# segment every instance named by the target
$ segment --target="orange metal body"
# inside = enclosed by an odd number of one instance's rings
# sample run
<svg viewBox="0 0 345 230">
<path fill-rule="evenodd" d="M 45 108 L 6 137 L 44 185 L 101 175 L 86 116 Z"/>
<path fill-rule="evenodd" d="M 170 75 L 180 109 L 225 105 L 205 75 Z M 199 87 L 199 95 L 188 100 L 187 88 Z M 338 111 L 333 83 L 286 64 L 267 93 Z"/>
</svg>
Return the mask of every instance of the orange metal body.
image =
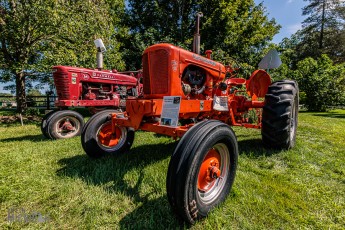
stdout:
<svg viewBox="0 0 345 230">
<path fill-rule="evenodd" d="M 217 178 L 220 176 L 221 172 L 219 168 L 221 164 L 221 157 L 217 151 L 213 149 L 212 149 L 206 154 L 205 158 L 200 167 L 198 178 L 198 190 L 205 192 L 206 192 L 217 182 Z"/>
<path fill-rule="evenodd" d="M 154 132 L 174 137 L 182 137 L 194 123 L 175 127 L 160 125 L 160 117 L 162 113 L 163 101 L 164 96 L 181 96 L 179 115 L 179 119 L 194 119 L 198 120 L 209 119 L 215 119 L 220 120 L 230 125 L 247 127 L 248 128 L 261 128 L 261 118 L 258 113 L 258 122 L 254 124 L 248 122 L 248 118 L 245 117 L 249 110 L 262 108 L 265 105 L 263 99 L 271 82 L 270 77 L 264 70 L 258 70 L 254 72 L 248 80 L 241 78 L 226 78 L 227 73 L 232 73 L 232 69 L 210 59 L 177 47 L 170 44 L 157 44 L 146 49 L 143 55 L 143 81 L 144 97 L 140 99 L 128 99 L 126 102 L 126 113 L 112 115 L 112 130 L 115 135 L 118 126 L 133 127 L 136 131 L 137 129 Z M 228 107 L 226 111 L 215 110 L 213 103 L 215 97 L 221 97 L 226 98 Z M 236 90 L 243 85 L 246 89 Z"/>
</svg>

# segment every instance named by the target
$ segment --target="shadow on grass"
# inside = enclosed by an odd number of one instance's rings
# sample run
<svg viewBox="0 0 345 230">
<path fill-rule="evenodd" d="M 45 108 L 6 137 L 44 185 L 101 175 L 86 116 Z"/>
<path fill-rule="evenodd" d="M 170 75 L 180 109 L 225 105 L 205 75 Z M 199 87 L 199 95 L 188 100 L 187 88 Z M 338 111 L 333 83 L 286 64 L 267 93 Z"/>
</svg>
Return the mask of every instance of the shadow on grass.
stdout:
<svg viewBox="0 0 345 230">
<path fill-rule="evenodd" d="M 239 153 L 240 155 L 244 155 L 253 158 L 257 158 L 263 156 L 270 156 L 278 153 L 282 151 L 281 150 L 275 149 L 269 149 L 264 147 L 261 139 L 247 139 L 245 140 L 240 140 L 238 141 Z"/>
<path fill-rule="evenodd" d="M 300 114 L 306 114 L 319 117 L 323 117 L 336 118 L 345 118 L 345 113 L 343 111 L 345 110 L 339 111 L 340 110 L 336 111 L 331 111 L 333 110 L 326 112 L 321 112 L 305 111 L 299 111 Z"/>
<path fill-rule="evenodd" d="M 116 156 L 109 156 L 99 159 L 91 159 L 86 155 L 79 155 L 68 158 L 61 159 L 58 163 L 62 166 L 56 173 L 62 177 L 66 176 L 74 178 L 79 178 L 93 185 L 101 185 L 113 181 L 113 185 L 108 189 L 111 191 L 125 194 L 133 199 L 135 204 L 139 207 L 127 215 L 120 221 L 121 229 L 135 228 L 136 229 L 152 228 L 156 226 L 161 226 L 161 228 L 177 228 L 180 226 L 170 208 L 167 198 L 164 196 L 154 199 L 148 199 L 152 193 L 148 193 L 144 195 L 140 195 L 140 188 L 143 182 L 145 176 L 143 172 L 144 168 L 161 160 L 169 158 L 175 149 L 177 142 L 172 143 L 147 145 L 141 145 L 131 149 L 129 153 Z M 125 175 L 131 170 L 135 170 L 139 172 L 139 177 L 134 186 L 129 184 L 124 179 Z M 165 171 L 157 171 L 162 177 L 166 177 L 167 167 Z"/>
<path fill-rule="evenodd" d="M 47 141 L 48 139 L 46 138 L 41 134 L 37 135 L 29 135 L 17 137 L 6 138 L 4 139 L 0 139 L 0 142 L 7 142 L 24 141 L 29 141 L 36 142 Z"/>
<path fill-rule="evenodd" d="M 330 112 L 326 113 L 316 113 L 311 115 L 321 117 L 334 118 L 340 118 L 345 119 L 345 114 L 342 114 L 333 112 Z"/>
<path fill-rule="evenodd" d="M 187 227 L 181 221 L 179 222 L 177 218 L 171 210 L 170 205 L 168 202 L 167 198 L 164 196 L 153 200 L 147 201 L 130 213 L 120 220 L 120 229 L 182 229 Z"/>
</svg>

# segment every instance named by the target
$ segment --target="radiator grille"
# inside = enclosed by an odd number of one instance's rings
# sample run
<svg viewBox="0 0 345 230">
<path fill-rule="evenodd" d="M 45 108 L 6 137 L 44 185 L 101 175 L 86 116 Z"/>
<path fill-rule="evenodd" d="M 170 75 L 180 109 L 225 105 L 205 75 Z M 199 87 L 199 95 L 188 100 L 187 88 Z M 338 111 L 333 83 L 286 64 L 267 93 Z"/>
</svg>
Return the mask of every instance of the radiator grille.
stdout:
<svg viewBox="0 0 345 230">
<path fill-rule="evenodd" d="M 169 52 L 163 48 L 158 50 L 152 51 L 143 55 L 143 78 L 144 94 L 168 94 L 169 76 Z"/>
<path fill-rule="evenodd" d="M 168 82 L 169 78 L 168 77 L 169 57 L 169 53 L 168 51 L 164 49 L 159 49 L 161 50 L 157 50 L 150 53 L 150 69 L 151 79 L 154 84 L 154 87 L 152 87 L 152 94 L 167 94 L 168 92 Z"/>
<path fill-rule="evenodd" d="M 143 82 L 144 94 L 151 94 L 150 77 L 149 71 L 148 58 L 148 53 L 145 53 L 143 56 L 142 60 L 143 62 Z"/>
<path fill-rule="evenodd" d="M 59 100 L 69 100 L 70 98 L 69 86 L 69 82 L 68 75 L 64 74 L 55 73 L 53 74 L 54 80 L 54 81 L 57 93 Z"/>
</svg>

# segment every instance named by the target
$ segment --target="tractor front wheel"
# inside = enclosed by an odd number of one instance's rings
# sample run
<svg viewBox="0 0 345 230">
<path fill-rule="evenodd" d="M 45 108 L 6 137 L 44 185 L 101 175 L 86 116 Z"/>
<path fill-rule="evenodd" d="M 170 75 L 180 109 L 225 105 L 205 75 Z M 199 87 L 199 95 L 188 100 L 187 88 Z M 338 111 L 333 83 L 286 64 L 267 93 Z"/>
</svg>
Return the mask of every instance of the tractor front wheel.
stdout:
<svg viewBox="0 0 345 230">
<path fill-rule="evenodd" d="M 268 91 L 265 97 L 265 106 L 263 107 L 262 122 L 262 139 L 264 146 L 271 148 L 282 149 L 289 149 L 295 146 L 296 139 L 296 135 L 298 119 L 298 112 L 299 102 L 298 95 L 299 91 L 297 83 L 295 81 L 287 80 L 279 81 L 273 83 L 269 86 Z"/>
<path fill-rule="evenodd" d="M 103 156 L 107 154 L 120 154 L 128 151 L 133 143 L 134 139 L 134 130 L 130 128 L 117 126 L 115 129 L 115 133 L 113 133 L 111 119 L 111 112 L 107 111 L 103 111 L 94 115 L 90 119 L 86 124 L 81 135 L 81 140 L 82 146 L 87 155 L 93 158 L 98 158 Z"/>
<path fill-rule="evenodd" d="M 238 155 L 238 150 L 237 141 L 234 133 L 229 126 L 221 122 L 213 120 L 197 123 L 182 137 L 171 158 L 169 165 L 166 184 L 168 199 L 175 213 L 188 223 L 192 224 L 197 220 L 206 217 L 209 211 L 216 206 L 224 201 L 229 193 L 235 178 Z"/>
<path fill-rule="evenodd" d="M 48 136 L 52 139 L 63 139 L 70 138 L 75 136 L 80 135 L 82 129 L 84 124 L 84 120 L 82 115 L 74 111 L 68 110 L 61 110 L 63 111 L 58 111 L 50 115 L 47 120 L 46 127 L 46 132 Z"/>
</svg>

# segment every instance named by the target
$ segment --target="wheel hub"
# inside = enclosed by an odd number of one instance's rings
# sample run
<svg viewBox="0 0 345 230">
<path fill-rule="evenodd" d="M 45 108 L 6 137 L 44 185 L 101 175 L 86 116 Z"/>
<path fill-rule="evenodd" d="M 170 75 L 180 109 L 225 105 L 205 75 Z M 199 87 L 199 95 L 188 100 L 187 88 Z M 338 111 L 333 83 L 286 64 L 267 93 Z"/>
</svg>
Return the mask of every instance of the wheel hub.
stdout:
<svg viewBox="0 0 345 230">
<path fill-rule="evenodd" d="M 207 153 L 207 154 L 204 160 L 201 165 L 198 177 L 198 190 L 202 192 L 206 192 L 212 188 L 215 183 L 215 181 L 219 178 L 221 174 L 221 170 L 219 169 L 221 160 L 219 154 L 216 150 L 212 149 Z"/>
<path fill-rule="evenodd" d="M 63 131 L 67 131 L 67 132 L 71 131 L 75 131 L 76 130 L 75 128 L 68 119 L 62 124 L 61 130 Z"/>
<path fill-rule="evenodd" d="M 121 131 L 118 127 L 115 129 L 115 133 L 112 132 L 112 128 L 111 123 L 108 123 L 101 128 L 98 134 L 98 139 L 102 145 L 112 147 L 117 145 L 121 136 Z"/>
<path fill-rule="evenodd" d="M 80 125 L 77 120 L 77 119 L 70 117 L 65 117 L 56 122 L 55 129 L 57 133 L 60 137 L 67 138 L 65 137 L 73 136 L 79 129 Z"/>
</svg>

